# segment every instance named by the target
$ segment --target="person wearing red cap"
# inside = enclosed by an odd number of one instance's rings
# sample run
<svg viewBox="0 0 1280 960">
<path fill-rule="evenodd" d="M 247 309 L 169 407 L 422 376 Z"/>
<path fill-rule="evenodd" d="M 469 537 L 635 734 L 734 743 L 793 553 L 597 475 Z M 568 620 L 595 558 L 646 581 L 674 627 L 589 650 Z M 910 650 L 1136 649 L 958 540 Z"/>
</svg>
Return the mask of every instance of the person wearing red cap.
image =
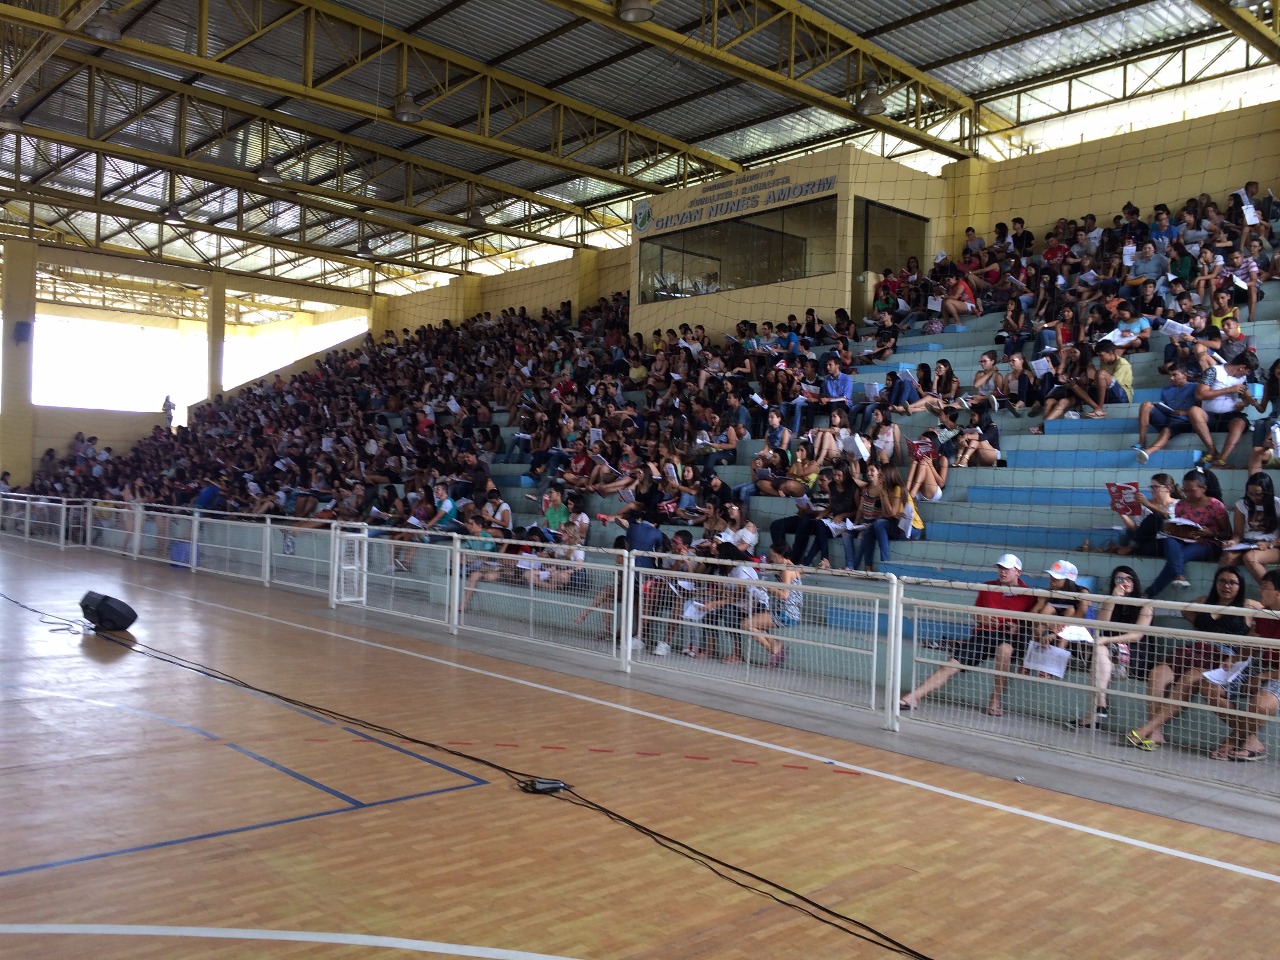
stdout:
<svg viewBox="0 0 1280 960">
<path fill-rule="evenodd" d="M 1025 622 L 1016 616 L 979 614 L 975 618 L 973 631 L 968 639 L 956 645 L 954 655 L 913 690 L 899 699 L 899 709 L 905 711 L 915 709 L 925 697 L 939 689 L 967 667 L 974 667 L 994 657 L 996 673 L 987 709 L 989 716 L 1003 716 L 1002 693 L 1012 661 L 1014 642 L 1020 640 Z M 1027 584 L 1021 579 L 1022 561 L 1016 556 L 1008 552 L 996 560 L 997 578 L 983 584 L 991 589 L 979 591 L 974 607 L 998 611 L 1002 614 L 1028 613 L 1036 604 L 1038 599 L 1034 595 L 1010 592 L 1010 588 L 1026 588 Z"/>
</svg>

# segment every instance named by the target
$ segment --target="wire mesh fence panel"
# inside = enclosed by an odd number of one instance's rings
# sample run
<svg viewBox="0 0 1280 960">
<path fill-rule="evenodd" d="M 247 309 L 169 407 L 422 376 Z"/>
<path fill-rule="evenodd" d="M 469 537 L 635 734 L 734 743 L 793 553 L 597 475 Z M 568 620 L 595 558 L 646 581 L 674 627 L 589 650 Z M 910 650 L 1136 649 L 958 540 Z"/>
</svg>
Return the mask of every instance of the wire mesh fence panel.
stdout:
<svg viewBox="0 0 1280 960">
<path fill-rule="evenodd" d="M 518 545 L 506 540 L 505 549 L 527 552 L 501 552 L 469 546 L 463 546 L 459 604 L 459 625 L 521 639 L 550 643 L 612 658 L 618 655 L 617 641 L 621 628 L 620 606 L 624 557 L 620 552 L 565 545 L 531 544 Z"/>
<path fill-rule="evenodd" d="M 80 547 L 85 545 L 88 534 L 89 512 L 91 505 L 84 501 L 67 501 L 64 525 L 65 545 Z"/>
<path fill-rule="evenodd" d="M 46 541 L 56 544 L 61 544 L 67 514 L 65 501 L 37 499 L 30 501 L 28 531 L 29 538 Z"/>
<path fill-rule="evenodd" d="M 396 539 L 391 536 L 373 536 L 379 528 L 371 528 L 367 551 L 366 604 L 370 607 L 407 616 L 444 623 L 449 622 L 450 569 L 451 542 L 429 543 Z"/>
<path fill-rule="evenodd" d="M 196 551 L 193 545 L 193 538 L 196 532 L 196 520 L 189 512 L 154 509 L 148 511 L 138 549 L 138 556 L 143 559 L 156 560 L 177 568 L 193 569 Z"/>
<path fill-rule="evenodd" d="M 362 525 L 355 528 L 345 525 L 335 531 L 338 538 L 337 551 L 338 567 L 333 599 L 337 603 L 363 605 L 367 604 L 368 540 L 367 528 Z"/>
<path fill-rule="evenodd" d="M 631 641 L 633 661 L 645 667 L 676 670 L 874 710 L 883 680 L 885 638 L 888 630 L 887 609 L 881 596 L 857 589 L 853 580 L 846 586 L 814 586 L 804 581 L 805 570 L 795 566 L 723 565 L 702 561 L 701 566 L 714 572 L 691 572 L 667 569 L 637 568 L 637 629 Z"/>
<path fill-rule="evenodd" d="M 3 494 L 0 498 L 0 535 L 15 538 L 26 538 L 28 526 L 27 517 L 27 498 L 21 495 Z"/>
<path fill-rule="evenodd" d="M 272 524 L 270 528 L 270 583 L 329 594 L 332 563 L 332 531 L 327 527 L 284 526 Z M 254 525 L 245 525 L 260 535 L 260 530 Z"/>
<path fill-rule="evenodd" d="M 194 562 L 198 570 L 243 578 L 260 579 L 262 571 L 263 537 L 261 524 L 207 517 L 201 517 L 198 527 L 198 540 L 195 546 Z"/>
<path fill-rule="evenodd" d="M 904 602 L 904 639 L 908 659 L 901 704 L 914 721 L 939 723 L 1183 779 L 1207 782 L 1242 791 L 1273 793 L 1280 785 L 1280 769 L 1267 759 L 1280 750 L 1276 713 L 1280 702 L 1280 653 L 1276 641 L 1248 635 L 1257 622 L 1275 619 L 1269 612 L 1249 615 L 1245 608 L 1168 603 L 1104 596 L 1084 596 L 1084 617 L 980 609 L 972 601 L 975 585 L 956 585 L 952 602 L 907 597 Z M 1064 594 L 1045 591 L 1020 591 L 1047 609 Z"/>
<path fill-rule="evenodd" d="M 137 520 L 134 509 L 130 505 L 119 503 L 95 502 L 88 507 L 90 525 L 88 546 L 92 549 L 127 554 L 132 552 L 133 531 Z"/>
</svg>

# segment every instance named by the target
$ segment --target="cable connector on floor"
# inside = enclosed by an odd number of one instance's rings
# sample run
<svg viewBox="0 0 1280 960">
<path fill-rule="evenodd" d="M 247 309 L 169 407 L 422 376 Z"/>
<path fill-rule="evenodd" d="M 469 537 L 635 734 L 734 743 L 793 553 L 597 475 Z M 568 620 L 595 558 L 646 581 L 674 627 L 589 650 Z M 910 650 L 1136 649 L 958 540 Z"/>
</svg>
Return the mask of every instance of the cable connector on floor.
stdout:
<svg viewBox="0 0 1280 960">
<path fill-rule="evenodd" d="M 540 778 L 530 780 L 520 781 L 518 785 L 523 792 L 535 794 L 553 794 L 572 787 L 561 780 Z"/>
</svg>

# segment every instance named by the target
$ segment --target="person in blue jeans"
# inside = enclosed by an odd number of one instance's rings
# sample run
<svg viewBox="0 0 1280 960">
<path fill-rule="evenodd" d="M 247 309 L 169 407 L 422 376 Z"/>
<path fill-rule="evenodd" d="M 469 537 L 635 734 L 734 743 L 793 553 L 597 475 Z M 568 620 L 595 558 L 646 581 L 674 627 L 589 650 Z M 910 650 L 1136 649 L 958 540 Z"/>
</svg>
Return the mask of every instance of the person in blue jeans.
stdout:
<svg viewBox="0 0 1280 960">
<path fill-rule="evenodd" d="M 1215 560 L 1221 555 L 1221 543 L 1230 536 L 1228 511 L 1220 500 L 1208 496 L 1205 474 L 1198 469 L 1185 474 L 1182 485 L 1183 498 L 1175 504 L 1172 517 L 1164 523 L 1164 530 L 1168 537 L 1164 541 L 1165 564 L 1146 593 L 1146 597 L 1155 598 L 1171 583 L 1182 590 L 1191 586 L 1186 576 L 1186 563 L 1193 560 Z"/>
<path fill-rule="evenodd" d="M 844 536 L 846 569 L 872 571 L 872 554 L 878 544 L 881 563 L 890 560 L 889 540 L 918 539 L 923 532 L 923 523 L 915 512 L 906 493 L 897 467 L 891 463 L 868 465 L 866 483 L 862 488 L 854 521 L 855 525 L 863 525 L 861 530 L 847 532 Z M 901 530 L 904 513 L 909 507 L 911 511 L 911 521 L 906 534 Z"/>
</svg>

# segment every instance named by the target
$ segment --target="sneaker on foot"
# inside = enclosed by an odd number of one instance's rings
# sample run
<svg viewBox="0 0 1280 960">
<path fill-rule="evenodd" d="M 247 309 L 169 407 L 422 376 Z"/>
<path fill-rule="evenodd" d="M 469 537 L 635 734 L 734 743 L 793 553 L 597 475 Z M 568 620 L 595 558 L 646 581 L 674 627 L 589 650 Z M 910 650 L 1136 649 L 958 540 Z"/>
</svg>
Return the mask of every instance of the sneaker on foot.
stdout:
<svg viewBox="0 0 1280 960">
<path fill-rule="evenodd" d="M 1149 459 L 1149 455 L 1145 449 L 1138 448 L 1136 452 L 1136 458 L 1140 464 L 1146 464 Z"/>
<path fill-rule="evenodd" d="M 670 652 L 670 646 L 668 642 L 664 641 L 659 641 L 655 646 L 653 653 L 656 656 L 667 656 Z"/>
<path fill-rule="evenodd" d="M 1182 590 L 1190 588 L 1191 584 L 1186 578 L 1178 578 L 1172 581 L 1172 585 L 1176 588 Z"/>
</svg>

